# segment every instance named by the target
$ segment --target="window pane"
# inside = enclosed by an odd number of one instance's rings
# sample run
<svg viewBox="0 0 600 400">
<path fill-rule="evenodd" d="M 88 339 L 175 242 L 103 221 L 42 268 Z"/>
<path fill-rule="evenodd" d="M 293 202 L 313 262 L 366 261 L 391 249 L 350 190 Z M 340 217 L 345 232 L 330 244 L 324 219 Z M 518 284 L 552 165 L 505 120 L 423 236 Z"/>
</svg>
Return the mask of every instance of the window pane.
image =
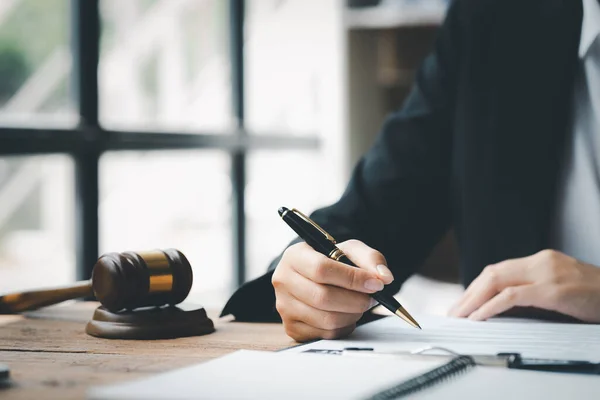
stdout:
<svg viewBox="0 0 600 400">
<path fill-rule="evenodd" d="M 248 279 L 262 275 L 270 263 L 296 235 L 279 217 L 277 211 L 279 207 L 296 208 L 308 214 L 329 201 L 331 192 L 327 184 L 327 177 L 322 173 L 325 163 L 321 153 L 308 151 L 287 151 L 277 152 L 261 151 L 251 153 L 248 158 L 248 180 L 246 190 L 247 237 L 248 247 L 247 261 L 248 267 Z"/>
<path fill-rule="evenodd" d="M 69 0 L 23 0 L 19 1 L 3 0 L 0 4 L 0 124 L 15 124 L 30 123 L 33 114 L 36 121 L 65 123 L 73 120 L 73 111 L 69 93 L 71 62 L 71 55 L 69 45 L 70 26 L 69 11 Z"/>
<path fill-rule="evenodd" d="M 99 76 L 100 94 L 100 117 L 103 125 L 118 128 L 138 129 L 142 128 L 187 130 L 198 129 L 224 130 L 231 125 L 227 2 L 219 0 L 100 0 L 103 27 Z"/>
<path fill-rule="evenodd" d="M 231 184 L 229 175 L 230 165 L 228 154 L 212 151 L 164 151 L 160 152 L 111 152 L 102 157 L 100 167 L 100 252 L 139 251 L 168 248 L 176 248 L 183 252 L 191 263 L 194 273 L 193 296 L 206 306 L 209 302 L 221 305 L 224 298 L 230 291 L 232 283 L 232 272 L 230 210 Z"/>
<path fill-rule="evenodd" d="M 29 288 L 45 287 L 65 284 L 75 279 L 75 259 L 73 225 L 74 196 L 73 187 L 74 182 L 73 163 L 69 156 L 54 155 L 50 156 L 20 157 L 0 157 L 0 292 L 4 293 Z"/>
<path fill-rule="evenodd" d="M 313 134 L 324 131 L 339 114 L 341 107 L 336 98 L 343 75 L 343 67 L 339 62 L 342 53 L 341 38 L 342 30 L 340 13 L 341 5 L 339 1 L 275 0 L 247 0 L 246 50 L 246 124 L 254 134 L 273 133 L 292 135 Z"/>
</svg>

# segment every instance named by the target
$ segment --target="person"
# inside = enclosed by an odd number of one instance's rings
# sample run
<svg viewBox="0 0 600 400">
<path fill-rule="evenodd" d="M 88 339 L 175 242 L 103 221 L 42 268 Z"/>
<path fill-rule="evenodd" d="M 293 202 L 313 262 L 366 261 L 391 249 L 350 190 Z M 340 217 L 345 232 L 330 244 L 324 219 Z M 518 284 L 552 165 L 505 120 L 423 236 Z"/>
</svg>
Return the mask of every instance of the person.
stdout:
<svg viewBox="0 0 600 400">
<path fill-rule="evenodd" d="M 442 235 L 452 227 L 456 232 L 460 256 L 461 279 L 467 290 L 449 314 L 481 321 L 515 308 L 547 310 L 585 322 L 600 323 L 600 143 L 600 5 L 597 0 L 453 0 L 433 50 L 419 69 L 413 88 L 403 107 L 387 119 L 375 143 L 356 165 L 346 190 L 337 204 L 315 211 L 311 217 L 341 242 L 339 246 L 361 269 L 356 269 L 331 260 L 313 251 L 308 245 L 295 241 L 272 265 L 268 274 L 241 287 L 232 297 L 223 311 L 241 320 L 282 320 L 288 335 L 300 342 L 320 338 L 337 338 L 349 334 L 372 303 L 368 294 L 382 289 L 394 293 L 419 266 Z"/>
</svg>

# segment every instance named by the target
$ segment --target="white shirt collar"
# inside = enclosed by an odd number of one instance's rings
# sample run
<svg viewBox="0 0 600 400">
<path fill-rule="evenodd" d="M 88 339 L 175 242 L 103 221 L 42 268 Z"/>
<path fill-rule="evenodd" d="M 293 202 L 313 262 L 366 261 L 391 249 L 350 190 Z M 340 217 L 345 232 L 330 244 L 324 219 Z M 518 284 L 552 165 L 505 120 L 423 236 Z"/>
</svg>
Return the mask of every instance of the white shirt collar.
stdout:
<svg viewBox="0 0 600 400">
<path fill-rule="evenodd" d="M 580 43 L 579 52 L 579 56 L 582 60 L 586 56 L 590 48 L 596 39 L 600 34 L 600 3 L 596 0 L 583 0 L 583 9 L 584 11 Z"/>
</svg>

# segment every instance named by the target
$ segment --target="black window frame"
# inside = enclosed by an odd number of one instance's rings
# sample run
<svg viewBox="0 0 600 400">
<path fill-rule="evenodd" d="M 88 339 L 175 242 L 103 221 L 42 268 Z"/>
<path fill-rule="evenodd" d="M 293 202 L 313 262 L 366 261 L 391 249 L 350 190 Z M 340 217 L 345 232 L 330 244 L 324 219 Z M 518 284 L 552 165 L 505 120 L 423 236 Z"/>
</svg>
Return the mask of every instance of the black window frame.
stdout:
<svg viewBox="0 0 600 400">
<path fill-rule="evenodd" d="M 232 240 L 234 285 L 239 286 L 246 281 L 246 242 L 245 207 L 246 161 L 248 152 L 252 150 L 268 149 L 275 150 L 298 149 L 317 150 L 321 144 L 317 136 L 293 137 L 282 135 L 255 135 L 248 132 L 245 125 L 244 82 L 244 32 L 245 0 L 229 0 L 229 20 L 232 112 L 237 126 L 228 134 L 217 134 L 205 131 L 190 133 L 110 130 L 103 128 L 99 122 L 98 71 L 101 26 L 100 21 L 99 0 L 71 0 L 71 41 L 73 65 L 72 78 L 72 94 L 79 120 L 76 126 L 69 129 L 45 128 L 18 126 L 0 126 L 0 155 L 24 155 L 58 153 L 72 155 L 75 166 L 75 239 L 77 279 L 89 279 L 94 265 L 99 255 L 99 163 L 101 155 L 107 151 L 197 149 L 215 149 L 228 152 L 231 156 L 232 206 Z"/>
</svg>

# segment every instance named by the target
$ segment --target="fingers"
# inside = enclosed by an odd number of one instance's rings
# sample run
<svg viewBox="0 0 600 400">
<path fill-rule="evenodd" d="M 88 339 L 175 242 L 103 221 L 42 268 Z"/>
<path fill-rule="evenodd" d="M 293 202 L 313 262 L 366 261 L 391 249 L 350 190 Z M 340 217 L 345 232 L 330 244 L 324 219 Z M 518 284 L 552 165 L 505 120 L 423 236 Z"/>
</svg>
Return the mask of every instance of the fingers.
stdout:
<svg viewBox="0 0 600 400">
<path fill-rule="evenodd" d="M 366 294 L 326 285 L 315 283 L 292 270 L 285 278 L 285 286 L 282 286 L 274 274 L 274 283 L 276 295 L 276 308 L 281 316 L 287 334 L 295 340 L 302 342 L 313 339 L 332 339 L 347 335 L 352 332 L 357 322 L 365 311 L 371 307 L 375 301 Z"/>
<path fill-rule="evenodd" d="M 378 251 L 357 240 L 349 240 L 337 245 L 348 257 L 351 261 L 361 268 L 374 272 L 377 276 L 386 285 L 390 284 L 394 279 L 393 275 L 387 266 L 387 262 L 384 256 Z"/>
<path fill-rule="evenodd" d="M 285 325 L 286 334 L 298 342 L 305 342 L 316 339 L 327 339 L 329 340 L 342 338 L 347 336 L 355 329 L 355 325 L 333 330 L 325 330 L 313 327 L 303 322 L 297 321 L 293 321 Z"/>
<path fill-rule="evenodd" d="M 373 306 L 374 300 L 366 294 L 348 290 L 333 286 L 320 284 L 312 281 L 299 274 L 295 273 L 288 276 L 286 292 L 302 302 L 316 309 L 325 311 L 349 313 L 363 313 Z"/>
<path fill-rule="evenodd" d="M 450 315 L 459 318 L 468 316 L 506 288 L 516 286 L 527 284 L 532 282 L 531 275 L 527 267 L 529 264 L 529 257 L 510 260 L 486 267 L 482 273 L 475 279 L 467 289 L 459 302 L 453 308 L 450 312 Z"/>
<path fill-rule="evenodd" d="M 449 314 L 459 317 L 468 317 L 474 320 L 484 320 L 504 312 L 514 307 L 534 307 L 557 312 L 577 318 L 583 321 L 594 322 L 600 321 L 600 269 L 581 262 L 574 258 L 554 250 L 543 250 L 529 257 L 506 261 L 486 268 L 478 278 L 473 281 L 458 304 Z"/>
<path fill-rule="evenodd" d="M 315 328 L 328 331 L 334 331 L 351 326 L 355 325 L 357 321 L 361 318 L 362 312 L 355 313 L 329 312 L 314 308 L 288 295 L 282 300 L 288 303 L 289 310 L 288 313 L 288 318 L 295 321 L 301 321 Z"/>
<path fill-rule="evenodd" d="M 277 310 L 281 317 L 287 333 L 295 340 L 302 341 L 319 338 L 329 339 L 349 335 L 364 312 L 372 307 L 377 303 L 368 295 L 383 290 L 384 284 L 392 282 L 393 277 L 385 265 L 385 259 L 380 253 L 357 241 L 348 241 L 339 245 L 359 268 L 351 266 L 333 260 L 315 251 L 305 243 L 300 243 L 288 248 L 284 254 L 272 277 L 272 283 L 275 290 Z"/>
<path fill-rule="evenodd" d="M 514 286 L 506 288 L 470 315 L 468 319 L 479 321 L 485 320 L 494 316 L 502 313 L 514 307 L 520 306 L 525 307 L 532 306 L 545 309 L 553 310 L 555 305 L 552 296 L 549 295 L 549 291 L 547 285 L 539 284 L 529 284 L 531 285 Z"/>
<path fill-rule="evenodd" d="M 307 244 L 303 243 L 291 247 L 286 251 L 292 268 L 300 274 L 310 280 L 317 283 L 331 285 L 354 291 L 366 293 L 374 293 L 382 290 L 385 284 L 394 280 L 386 266 L 376 267 L 386 260 L 378 253 L 363 244 L 359 245 L 341 246 L 346 248 L 351 247 L 351 251 L 358 253 L 359 257 L 355 262 L 361 268 L 356 268 L 333 260 L 313 250 Z M 385 279 L 378 274 L 377 270 L 383 270 Z"/>
</svg>

